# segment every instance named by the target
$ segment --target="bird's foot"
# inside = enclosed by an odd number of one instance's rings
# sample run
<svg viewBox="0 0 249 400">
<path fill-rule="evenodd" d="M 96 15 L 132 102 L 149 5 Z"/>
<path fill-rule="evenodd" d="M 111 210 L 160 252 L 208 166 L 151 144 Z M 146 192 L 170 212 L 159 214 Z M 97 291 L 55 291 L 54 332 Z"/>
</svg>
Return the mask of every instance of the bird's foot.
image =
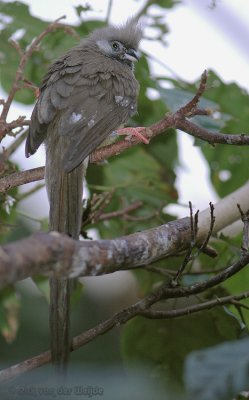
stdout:
<svg viewBox="0 0 249 400">
<path fill-rule="evenodd" d="M 146 144 L 149 144 L 149 140 L 141 133 L 142 131 L 146 132 L 146 128 L 144 127 L 130 127 L 126 128 L 123 128 L 118 130 L 117 133 L 119 135 L 125 135 L 128 137 L 125 139 L 129 140 L 134 136 L 140 140 L 142 142 Z"/>
</svg>

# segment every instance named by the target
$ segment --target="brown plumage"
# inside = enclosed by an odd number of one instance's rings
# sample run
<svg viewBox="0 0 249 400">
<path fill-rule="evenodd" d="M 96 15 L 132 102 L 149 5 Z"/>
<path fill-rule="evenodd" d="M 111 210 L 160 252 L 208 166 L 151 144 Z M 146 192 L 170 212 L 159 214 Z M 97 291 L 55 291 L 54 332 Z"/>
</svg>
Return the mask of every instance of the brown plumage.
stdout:
<svg viewBox="0 0 249 400">
<path fill-rule="evenodd" d="M 66 137 L 68 142 L 63 159 L 62 167 L 66 172 L 70 172 L 76 167 L 114 130 L 129 119 L 136 111 L 136 103 L 139 87 L 133 73 L 132 60 L 124 58 L 118 58 L 115 53 L 108 53 L 109 49 L 105 47 L 107 42 L 121 42 L 127 50 L 136 50 L 141 36 L 141 31 L 134 20 L 129 20 L 127 24 L 120 27 L 109 27 L 96 30 L 78 46 L 70 50 L 51 65 L 40 87 L 40 95 L 32 114 L 30 130 L 26 145 L 26 156 L 33 154 L 45 139 L 49 146 L 49 130 L 51 126 L 58 136 Z M 135 52 L 131 57 L 135 59 Z"/>
<path fill-rule="evenodd" d="M 70 235 L 75 238 L 79 236 L 82 214 L 82 184 L 87 164 L 87 157 L 114 131 L 128 120 L 136 111 L 137 98 L 139 87 L 133 72 L 133 64 L 138 58 L 137 48 L 142 35 L 141 29 L 134 19 L 129 19 L 125 25 L 117 27 L 109 27 L 96 30 L 78 45 L 62 56 L 51 65 L 40 87 L 40 94 L 32 114 L 30 128 L 26 143 L 26 157 L 30 156 L 37 150 L 41 143 L 45 142 L 46 150 L 46 183 L 50 206 L 50 230 L 56 230 Z M 69 301 L 69 288 L 70 284 L 68 280 L 51 278 L 51 309 L 50 318 L 52 339 L 51 343 L 53 360 L 59 367 L 66 364 L 69 354 L 69 333 L 68 329 Z"/>
</svg>

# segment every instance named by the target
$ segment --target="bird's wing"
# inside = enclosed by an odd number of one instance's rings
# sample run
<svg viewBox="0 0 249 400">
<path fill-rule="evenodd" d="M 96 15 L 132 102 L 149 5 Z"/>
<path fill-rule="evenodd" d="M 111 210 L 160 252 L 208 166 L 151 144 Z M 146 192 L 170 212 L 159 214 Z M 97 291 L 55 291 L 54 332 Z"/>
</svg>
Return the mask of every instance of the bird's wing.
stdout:
<svg viewBox="0 0 249 400">
<path fill-rule="evenodd" d="M 68 172 L 72 170 L 76 167 L 93 151 L 115 130 L 123 123 L 128 120 L 130 114 L 128 106 L 134 101 L 130 98 L 126 101 L 127 106 L 123 107 L 117 104 L 115 100 L 109 99 L 107 95 L 100 98 L 93 96 L 94 97 L 89 97 L 80 102 L 76 101 L 63 115 L 59 120 L 58 129 L 61 135 L 66 135 L 70 138 L 68 147 L 66 150 L 63 161 L 63 167 Z"/>
<path fill-rule="evenodd" d="M 30 126 L 26 143 L 25 153 L 27 157 L 35 153 L 41 143 L 45 140 L 49 124 L 53 121 L 58 111 L 66 106 L 68 102 L 70 94 L 71 94 L 77 81 L 80 77 L 80 72 L 82 68 L 82 64 L 77 59 L 77 57 L 73 57 L 69 55 L 65 55 L 52 64 L 49 69 L 47 74 L 46 74 L 40 87 L 40 94 L 32 113 Z M 64 97 L 61 95 L 56 97 L 56 93 L 54 90 L 54 85 L 58 85 L 58 90 L 61 90 Z"/>
<path fill-rule="evenodd" d="M 105 72 L 102 73 L 91 71 L 88 66 L 87 73 L 82 64 L 73 61 L 73 57 L 59 60 L 53 64 L 43 82 L 41 89 L 41 94 L 32 115 L 29 138 L 27 142 L 26 152 L 30 154 L 34 153 L 44 139 L 49 125 L 60 135 L 67 137 L 68 145 L 65 149 L 63 166 L 67 173 L 76 167 L 95 149 L 100 145 L 109 134 L 117 128 L 136 112 L 137 83 L 134 78 L 129 80 L 125 75 Z"/>
</svg>

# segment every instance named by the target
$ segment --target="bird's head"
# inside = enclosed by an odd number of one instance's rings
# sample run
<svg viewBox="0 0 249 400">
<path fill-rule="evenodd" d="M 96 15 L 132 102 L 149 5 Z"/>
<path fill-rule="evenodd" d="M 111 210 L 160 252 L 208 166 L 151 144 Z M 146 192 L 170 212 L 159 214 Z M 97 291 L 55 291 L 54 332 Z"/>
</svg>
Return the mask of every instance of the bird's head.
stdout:
<svg viewBox="0 0 249 400">
<path fill-rule="evenodd" d="M 132 68 L 134 62 L 135 62 L 139 59 L 139 55 L 138 46 L 140 41 L 142 37 L 142 31 L 141 27 L 135 19 L 129 19 L 124 25 L 118 26 L 111 26 L 104 28 L 96 30 L 90 35 L 89 39 L 94 42 L 98 49 L 106 56 L 117 60 L 123 63 L 127 64 Z"/>
</svg>

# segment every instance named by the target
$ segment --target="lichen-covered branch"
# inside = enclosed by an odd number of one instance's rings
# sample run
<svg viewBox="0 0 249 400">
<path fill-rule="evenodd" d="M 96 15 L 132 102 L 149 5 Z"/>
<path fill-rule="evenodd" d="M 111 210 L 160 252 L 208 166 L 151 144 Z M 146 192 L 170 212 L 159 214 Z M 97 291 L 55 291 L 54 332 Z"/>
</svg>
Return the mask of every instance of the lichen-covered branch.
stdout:
<svg viewBox="0 0 249 400">
<path fill-rule="evenodd" d="M 190 219 L 186 217 L 152 229 L 110 240 L 76 241 L 68 237 L 55 232 L 45 233 L 37 233 L 27 238 L 0 247 L 0 285 L 3 286 L 37 274 L 55 274 L 59 276 L 75 277 L 80 276 L 92 276 L 111 273 L 118 270 L 130 269 L 149 264 L 157 260 L 179 252 L 188 248 L 191 242 L 191 226 Z M 244 186 L 220 201 L 214 207 L 215 221 L 212 228 L 212 234 L 215 234 L 241 217 L 237 206 L 238 202 L 243 210 L 249 209 L 249 198 L 248 194 L 249 182 Z M 196 240 L 197 245 L 202 245 L 210 231 L 210 207 L 198 214 L 198 230 Z"/>
<path fill-rule="evenodd" d="M 5 245 L 0 248 L 0 286 L 15 282 L 30 276 L 34 276 L 38 274 L 52 275 L 59 277 L 66 276 L 70 278 L 82 276 L 93 276 L 111 273 L 119 270 L 135 268 L 155 261 L 178 251 L 183 250 L 189 245 L 190 230 L 188 217 L 180 220 L 163 225 L 156 228 L 111 240 L 77 241 L 56 232 L 44 233 L 37 233 L 25 239 Z"/>
</svg>

